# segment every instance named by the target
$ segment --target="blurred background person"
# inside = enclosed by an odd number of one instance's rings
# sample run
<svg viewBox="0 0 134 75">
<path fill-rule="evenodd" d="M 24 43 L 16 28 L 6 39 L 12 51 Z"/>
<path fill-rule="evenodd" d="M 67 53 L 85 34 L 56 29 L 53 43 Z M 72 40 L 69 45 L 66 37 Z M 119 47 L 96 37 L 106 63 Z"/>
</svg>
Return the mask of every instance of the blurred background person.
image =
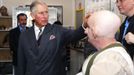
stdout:
<svg viewBox="0 0 134 75">
<path fill-rule="evenodd" d="M 14 69 L 13 73 L 14 71 L 14 75 L 16 75 L 15 71 L 16 73 L 17 60 L 17 55 L 18 57 L 17 53 L 18 47 L 19 42 L 18 44 L 19 40 L 19 37 L 21 33 L 22 32 L 26 30 L 27 29 L 29 28 L 27 26 L 26 28 L 27 20 L 27 15 L 23 13 L 21 13 L 17 15 L 17 27 L 9 31 L 9 44 L 12 56 L 13 60 L 12 62 L 13 62 Z"/>
<path fill-rule="evenodd" d="M 54 22 L 54 24 L 61 25 L 62 26 L 63 25 L 61 21 L 60 20 L 60 16 L 61 15 L 57 14 L 57 21 Z"/>
<path fill-rule="evenodd" d="M 116 0 L 116 3 L 120 13 L 123 15 L 127 16 L 126 17 L 125 21 L 123 22 L 120 28 L 119 38 L 118 41 L 120 41 L 123 45 L 124 46 L 126 47 L 127 51 L 130 55 L 133 60 L 134 52 L 134 44 L 127 43 L 125 39 L 125 34 L 126 36 L 128 32 L 130 32 L 134 34 L 134 0 Z"/>
</svg>

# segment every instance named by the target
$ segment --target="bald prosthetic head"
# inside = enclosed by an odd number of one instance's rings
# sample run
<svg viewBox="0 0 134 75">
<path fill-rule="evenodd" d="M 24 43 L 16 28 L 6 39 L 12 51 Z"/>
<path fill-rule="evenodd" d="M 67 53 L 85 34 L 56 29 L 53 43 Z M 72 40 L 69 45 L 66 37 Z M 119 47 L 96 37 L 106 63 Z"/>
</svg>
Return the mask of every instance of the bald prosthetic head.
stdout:
<svg viewBox="0 0 134 75">
<path fill-rule="evenodd" d="M 88 24 L 87 22 L 88 26 L 89 27 L 90 27 L 94 33 L 94 35 L 96 38 L 100 38 L 98 37 L 103 38 L 103 37 L 110 38 L 114 38 L 115 33 L 116 33 L 119 28 L 121 24 L 120 18 L 115 14 L 112 12 L 106 10 L 102 10 L 102 11 L 95 12 L 91 15 L 92 16 L 88 18 Z"/>
</svg>

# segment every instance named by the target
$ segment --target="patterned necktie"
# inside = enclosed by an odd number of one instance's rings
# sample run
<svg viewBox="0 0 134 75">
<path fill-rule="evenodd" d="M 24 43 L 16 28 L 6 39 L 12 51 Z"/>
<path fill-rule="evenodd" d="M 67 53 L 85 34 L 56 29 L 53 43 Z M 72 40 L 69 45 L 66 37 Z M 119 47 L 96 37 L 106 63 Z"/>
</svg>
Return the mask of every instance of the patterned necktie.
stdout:
<svg viewBox="0 0 134 75">
<path fill-rule="evenodd" d="M 129 25 L 128 18 L 125 23 L 125 26 L 122 38 L 122 44 L 124 45 L 125 40 L 125 36 L 127 29 Z"/>
<path fill-rule="evenodd" d="M 26 30 L 26 28 L 22 28 L 21 32 L 27 31 Z"/>
<path fill-rule="evenodd" d="M 38 40 L 37 41 L 39 47 L 41 39 L 42 33 L 42 29 L 40 27 L 39 31 L 40 30 L 38 34 Z"/>
</svg>

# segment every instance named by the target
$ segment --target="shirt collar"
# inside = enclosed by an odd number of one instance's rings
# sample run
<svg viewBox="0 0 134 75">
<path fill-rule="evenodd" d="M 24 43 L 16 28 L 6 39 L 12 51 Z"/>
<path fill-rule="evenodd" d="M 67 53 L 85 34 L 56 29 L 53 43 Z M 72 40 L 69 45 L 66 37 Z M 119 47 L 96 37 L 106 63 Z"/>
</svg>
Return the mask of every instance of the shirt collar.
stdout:
<svg viewBox="0 0 134 75">
<path fill-rule="evenodd" d="M 34 28 L 36 32 L 37 31 L 39 30 L 39 27 L 36 26 L 38 25 L 34 24 Z M 46 27 L 44 26 L 41 28 L 43 32 L 44 29 Z"/>
<path fill-rule="evenodd" d="M 23 26 L 23 27 L 20 25 L 18 25 L 21 32 L 23 29 L 26 30 L 26 26 Z"/>
<path fill-rule="evenodd" d="M 101 50 L 100 51 L 106 50 L 106 49 L 114 47 L 120 46 L 124 47 L 123 46 L 121 43 L 117 42 L 112 44 L 111 44 L 107 46 Z"/>
</svg>

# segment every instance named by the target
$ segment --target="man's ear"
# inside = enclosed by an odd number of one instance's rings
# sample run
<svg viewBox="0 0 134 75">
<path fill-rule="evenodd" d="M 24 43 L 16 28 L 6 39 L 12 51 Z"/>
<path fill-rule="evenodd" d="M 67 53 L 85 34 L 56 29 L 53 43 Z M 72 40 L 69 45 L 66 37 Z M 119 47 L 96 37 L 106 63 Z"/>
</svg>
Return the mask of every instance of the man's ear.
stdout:
<svg viewBox="0 0 134 75">
<path fill-rule="evenodd" d="M 96 33 L 98 32 L 96 32 L 94 27 L 92 27 L 91 32 L 92 30 L 93 38 L 96 39 L 97 37 Z"/>
<path fill-rule="evenodd" d="M 30 14 L 33 20 L 34 18 L 35 20 L 34 14 L 35 13 L 30 13 Z"/>
</svg>

